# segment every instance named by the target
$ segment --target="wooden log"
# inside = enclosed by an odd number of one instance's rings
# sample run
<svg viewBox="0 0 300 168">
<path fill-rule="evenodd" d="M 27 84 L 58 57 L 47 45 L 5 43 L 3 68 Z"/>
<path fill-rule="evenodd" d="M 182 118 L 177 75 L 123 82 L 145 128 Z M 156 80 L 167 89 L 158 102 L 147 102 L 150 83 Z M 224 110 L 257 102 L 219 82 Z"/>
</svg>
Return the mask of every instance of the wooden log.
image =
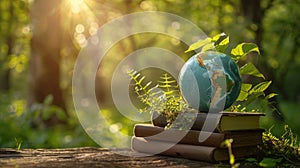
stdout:
<svg viewBox="0 0 300 168">
<path fill-rule="evenodd" d="M 101 148 L 83 147 L 85 148 L 50 149 L 24 149 L 18 150 L 6 148 L 0 149 L 0 167 L 38 167 L 42 168 L 47 167 L 103 167 L 107 168 L 112 167 L 169 167 L 173 168 L 182 167 L 216 167 L 216 165 L 214 164 L 186 159 L 162 156 L 154 155 L 156 156 L 140 157 L 131 157 L 127 156 L 119 155 L 109 149 Z M 118 149 L 117 152 L 127 152 L 127 154 L 133 153 L 128 149 Z"/>
</svg>

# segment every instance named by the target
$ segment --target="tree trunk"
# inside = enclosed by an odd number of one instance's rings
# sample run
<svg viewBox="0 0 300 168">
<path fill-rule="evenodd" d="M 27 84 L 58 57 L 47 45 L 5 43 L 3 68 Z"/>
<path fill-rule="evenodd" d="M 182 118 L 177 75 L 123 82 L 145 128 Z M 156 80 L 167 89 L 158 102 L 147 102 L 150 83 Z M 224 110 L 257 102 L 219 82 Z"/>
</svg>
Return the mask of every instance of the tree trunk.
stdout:
<svg viewBox="0 0 300 168">
<path fill-rule="evenodd" d="M 262 37 L 263 29 L 262 25 L 262 21 L 264 14 L 264 9 L 261 8 L 260 4 L 260 0 L 241 0 L 241 7 L 243 14 L 249 25 L 252 23 L 256 25 L 256 29 L 253 30 L 256 36 L 255 37 L 255 43 L 261 48 Z"/>
<path fill-rule="evenodd" d="M 1 92 L 5 92 L 9 91 L 10 87 L 10 81 L 11 69 L 9 68 L 4 68 L 6 69 L 2 72 L 1 73 L 1 81 L 0 88 Z M 8 35 L 7 40 L 6 38 L 6 43 L 8 47 L 8 48 L 5 60 L 4 62 L 8 62 L 9 61 L 9 57 L 13 54 L 13 49 L 14 43 L 12 35 Z M 5 64 L 3 63 L 2 63 L 0 64 Z"/>
<path fill-rule="evenodd" d="M 33 4 L 31 16 L 33 27 L 33 35 L 31 41 L 30 75 L 30 80 L 29 80 L 31 89 L 30 92 L 29 105 L 36 103 L 42 103 L 48 95 L 53 95 L 53 100 L 52 104 L 60 107 L 65 110 L 66 108 L 62 90 L 60 86 L 60 63 L 61 57 L 60 57 L 62 46 L 62 38 L 63 34 L 61 22 L 61 8 L 62 0 L 35 0 Z"/>
<path fill-rule="evenodd" d="M 15 41 L 14 33 L 12 33 L 12 28 L 14 23 L 15 17 L 14 13 L 14 9 L 12 1 L 10 1 L 8 9 L 9 9 L 10 19 L 11 21 L 9 22 L 7 35 L 5 35 L 4 40 L 6 42 L 7 46 L 7 52 L 4 61 L 0 63 L 3 64 L 4 64 L 8 62 L 9 61 L 9 57 L 13 54 L 13 49 Z M 1 92 L 5 92 L 9 91 L 10 87 L 10 81 L 11 69 L 7 67 L 8 68 L 4 68 L 3 72 L 0 73 L 1 77 L 0 78 L 0 90 Z"/>
</svg>

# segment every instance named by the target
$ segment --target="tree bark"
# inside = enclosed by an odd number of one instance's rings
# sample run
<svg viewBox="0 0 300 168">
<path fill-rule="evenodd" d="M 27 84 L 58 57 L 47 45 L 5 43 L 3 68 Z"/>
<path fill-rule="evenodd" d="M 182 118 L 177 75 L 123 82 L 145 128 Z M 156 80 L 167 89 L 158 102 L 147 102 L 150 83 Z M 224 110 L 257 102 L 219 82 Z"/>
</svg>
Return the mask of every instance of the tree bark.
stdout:
<svg viewBox="0 0 300 168">
<path fill-rule="evenodd" d="M 29 105 L 36 103 L 42 103 L 48 95 L 53 95 L 53 100 L 52 104 L 62 108 L 62 109 L 66 110 L 65 100 L 64 99 L 62 90 L 60 86 L 60 66 L 62 43 L 62 32 L 61 14 L 60 10 L 61 8 L 62 0 L 35 0 L 33 4 L 31 16 L 33 27 L 33 35 L 31 41 L 31 45 L 30 72 L 30 91 Z"/>
</svg>

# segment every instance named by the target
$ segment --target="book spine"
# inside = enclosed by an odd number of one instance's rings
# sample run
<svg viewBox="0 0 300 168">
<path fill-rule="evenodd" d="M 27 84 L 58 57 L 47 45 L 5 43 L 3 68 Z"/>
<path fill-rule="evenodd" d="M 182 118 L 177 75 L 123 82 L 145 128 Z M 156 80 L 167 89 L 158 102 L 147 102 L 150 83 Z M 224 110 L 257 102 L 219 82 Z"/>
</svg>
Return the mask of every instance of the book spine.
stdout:
<svg viewBox="0 0 300 168">
<path fill-rule="evenodd" d="M 145 153 L 156 154 L 160 154 L 170 156 L 187 158 L 188 159 L 201 160 L 203 161 L 214 162 L 213 153 L 216 148 L 212 147 L 202 146 L 187 145 L 183 144 L 176 144 L 176 145 L 164 142 L 156 141 L 150 141 L 140 137 L 133 137 L 131 147 L 132 145 L 132 150 L 139 152 Z"/>
<path fill-rule="evenodd" d="M 220 127 L 221 117 L 223 117 L 219 114 L 207 114 L 199 113 L 198 112 L 197 117 L 191 129 L 193 130 L 197 130 L 213 132 L 219 133 L 222 132 Z M 208 127 L 204 127 L 206 120 L 209 120 L 209 124 L 207 125 L 211 125 Z"/>
<path fill-rule="evenodd" d="M 137 137 L 145 137 L 146 139 L 153 140 L 171 142 L 185 144 L 209 146 L 215 147 L 220 145 L 225 139 L 224 140 L 225 136 L 223 133 L 216 133 L 195 131 L 195 130 L 184 131 L 172 129 L 168 129 L 166 130 L 160 127 L 155 126 L 139 125 L 135 125 L 134 130 L 134 135 Z M 201 136 L 209 137 L 200 143 L 199 139 L 199 135 Z"/>
<path fill-rule="evenodd" d="M 231 132 L 224 133 L 225 135 L 224 139 L 233 139 L 233 141 L 232 146 L 234 147 L 251 146 L 258 145 L 263 143 L 262 138 L 262 134 L 263 130 L 262 129 L 260 130 L 251 130 L 247 131 Z"/>
</svg>

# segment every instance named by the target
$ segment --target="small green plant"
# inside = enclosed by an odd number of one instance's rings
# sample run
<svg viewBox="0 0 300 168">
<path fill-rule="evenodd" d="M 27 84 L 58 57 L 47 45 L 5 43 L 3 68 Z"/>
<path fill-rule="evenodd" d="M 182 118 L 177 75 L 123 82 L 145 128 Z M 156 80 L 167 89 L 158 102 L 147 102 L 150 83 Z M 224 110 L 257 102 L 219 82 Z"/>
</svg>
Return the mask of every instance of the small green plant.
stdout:
<svg viewBox="0 0 300 168">
<path fill-rule="evenodd" d="M 20 140 L 16 138 L 15 137 L 16 149 L 19 150 L 21 149 L 22 141 L 23 140 Z"/>
<path fill-rule="evenodd" d="M 231 168 L 237 168 L 239 167 L 239 163 L 235 163 L 235 158 L 232 151 L 232 145 L 233 139 L 226 139 L 223 143 L 222 145 L 227 147 L 228 149 L 229 161 Z"/>
<path fill-rule="evenodd" d="M 299 143 L 297 140 L 297 135 L 292 132 L 291 128 L 289 128 L 286 124 L 285 129 L 285 133 L 279 138 L 276 137 L 271 134 L 271 129 L 263 134 L 263 144 L 259 146 L 260 151 L 264 154 L 264 157 L 277 158 L 282 158 L 286 161 L 292 164 L 296 164 L 296 165 L 300 166 L 300 148 Z"/>
<path fill-rule="evenodd" d="M 245 162 L 254 165 L 261 167 L 266 167 L 270 168 L 277 167 L 295 167 L 295 168 L 300 166 L 300 148 L 299 143 L 297 140 L 297 135 L 292 132 L 291 128 L 289 128 L 286 124 L 285 127 L 285 131 L 280 138 L 278 138 L 271 134 L 271 129 L 266 132 L 263 133 L 263 144 L 259 145 L 258 147 L 259 151 L 259 155 L 255 158 L 249 158 L 245 159 Z"/>
<path fill-rule="evenodd" d="M 129 70 L 128 74 L 134 82 L 134 90 L 140 101 L 146 105 L 146 108 L 140 109 L 141 112 L 151 112 L 149 113 L 157 112 L 162 115 L 166 118 L 169 126 L 176 118 L 179 112 L 185 111 L 187 108 L 187 104 L 183 100 L 182 96 L 179 93 L 177 82 L 174 78 L 165 73 L 160 76 L 160 80 L 157 81 L 157 85 L 150 87 L 153 81 L 147 82 L 144 85 L 143 82 L 146 76 L 142 76 L 139 72 L 133 70 Z"/>
</svg>

